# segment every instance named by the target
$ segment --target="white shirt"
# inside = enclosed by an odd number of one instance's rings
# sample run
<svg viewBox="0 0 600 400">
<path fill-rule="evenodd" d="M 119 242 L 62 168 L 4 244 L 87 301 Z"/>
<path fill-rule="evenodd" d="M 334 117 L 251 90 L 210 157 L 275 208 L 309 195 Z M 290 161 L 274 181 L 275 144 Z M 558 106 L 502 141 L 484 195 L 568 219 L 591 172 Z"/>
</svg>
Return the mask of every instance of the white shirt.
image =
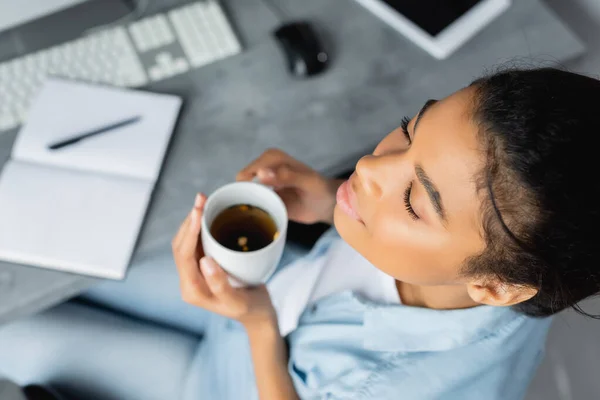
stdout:
<svg viewBox="0 0 600 400">
<path fill-rule="evenodd" d="M 317 259 L 299 259 L 275 275 L 267 285 L 272 301 L 277 312 L 280 331 L 283 337 L 296 328 L 301 314 L 307 306 L 329 295 L 348 290 L 356 292 L 372 301 L 384 304 L 399 304 L 400 300 L 394 278 L 377 269 L 343 240 L 337 240 L 324 255 Z"/>
</svg>

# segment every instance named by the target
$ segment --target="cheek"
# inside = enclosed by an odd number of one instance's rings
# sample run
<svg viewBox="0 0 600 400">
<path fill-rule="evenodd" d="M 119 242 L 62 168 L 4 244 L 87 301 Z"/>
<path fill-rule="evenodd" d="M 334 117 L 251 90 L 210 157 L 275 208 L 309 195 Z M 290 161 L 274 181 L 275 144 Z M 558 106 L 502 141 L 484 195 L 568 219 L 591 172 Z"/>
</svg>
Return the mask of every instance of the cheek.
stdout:
<svg viewBox="0 0 600 400">
<path fill-rule="evenodd" d="M 446 240 L 444 232 L 431 228 L 422 222 L 410 220 L 406 218 L 390 218 L 389 214 L 375 221 L 377 225 L 374 227 L 371 250 L 368 258 L 375 266 L 398 280 L 409 283 L 423 285 L 434 285 L 447 284 L 455 278 L 455 271 L 445 262 L 446 256 Z"/>
<path fill-rule="evenodd" d="M 342 238 L 351 246 L 382 271 L 398 280 L 409 283 L 423 285 L 438 285 L 452 283 L 457 275 L 457 268 L 451 268 L 448 263 L 448 246 L 443 245 L 447 243 L 446 232 L 439 232 L 421 223 L 408 220 L 396 206 L 391 209 L 382 206 L 378 208 L 378 212 L 372 216 L 367 227 L 349 218 L 337 209 L 335 215 L 335 225 Z"/>
</svg>

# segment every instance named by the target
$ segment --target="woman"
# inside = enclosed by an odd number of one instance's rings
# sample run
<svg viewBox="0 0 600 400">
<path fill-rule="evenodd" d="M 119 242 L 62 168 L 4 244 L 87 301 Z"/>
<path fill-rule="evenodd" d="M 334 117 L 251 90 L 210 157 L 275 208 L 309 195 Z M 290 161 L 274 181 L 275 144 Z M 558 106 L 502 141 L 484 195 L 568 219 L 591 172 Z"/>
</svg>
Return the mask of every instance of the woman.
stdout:
<svg viewBox="0 0 600 400">
<path fill-rule="evenodd" d="M 597 80 L 553 69 L 505 71 L 482 79 L 444 99 L 427 101 L 418 114 L 383 139 L 373 153 L 359 160 L 354 174 L 345 182 L 329 180 L 279 150 L 268 151 L 238 174 L 240 180 L 258 179 L 275 187 L 286 203 L 291 220 L 307 223 L 322 221 L 333 223 L 342 240 L 331 233 L 325 235 L 308 256 L 284 263 L 266 287 L 231 289 L 223 270 L 197 246 L 205 197 L 200 194 L 172 242 L 182 298 L 194 308 L 181 307 L 164 293 L 170 271 L 162 265 L 152 277 L 133 275 L 125 283 L 108 283 L 88 293 L 88 299 L 145 318 L 203 333 L 204 337 L 187 370 L 180 394 L 184 399 L 312 399 L 316 398 L 349 399 L 521 399 L 543 353 L 543 344 L 552 315 L 600 291 L 599 251 L 593 234 L 600 222 L 597 181 L 583 178 L 594 166 L 595 150 L 587 138 L 600 131 L 595 102 L 600 86 Z M 0 370 L 18 358 L 10 352 L 23 330 L 14 324 L 0 332 Z M 20 363 L 20 372 L 34 368 L 29 361 Z M 79 317 L 69 316 L 70 330 Z M 93 345 L 106 349 L 99 337 Z"/>
</svg>

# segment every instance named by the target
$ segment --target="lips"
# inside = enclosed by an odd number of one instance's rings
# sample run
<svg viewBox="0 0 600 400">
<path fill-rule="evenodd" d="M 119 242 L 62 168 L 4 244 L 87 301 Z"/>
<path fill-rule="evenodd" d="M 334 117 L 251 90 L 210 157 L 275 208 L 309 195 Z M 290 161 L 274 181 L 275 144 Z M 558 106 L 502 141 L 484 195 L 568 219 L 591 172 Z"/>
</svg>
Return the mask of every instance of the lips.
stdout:
<svg viewBox="0 0 600 400">
<path fill-rule="evenodd" d="M 337 204 L 342 211 L 350 217 L 360 222 L 362 222 L 361 218 L 356 209 L 356 205 L 355 194 L 350 184 L 350 181 L 348 180 L 341 185 L 338 189 L 336 197 Z"/>
</svg>

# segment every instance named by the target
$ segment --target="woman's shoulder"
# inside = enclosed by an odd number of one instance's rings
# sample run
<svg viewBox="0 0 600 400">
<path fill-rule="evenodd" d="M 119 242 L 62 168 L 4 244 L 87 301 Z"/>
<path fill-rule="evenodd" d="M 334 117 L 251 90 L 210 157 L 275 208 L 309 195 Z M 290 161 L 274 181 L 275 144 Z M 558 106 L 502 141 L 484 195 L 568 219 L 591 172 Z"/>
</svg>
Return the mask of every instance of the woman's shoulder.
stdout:
<svg viewBox="0 0 600 400">
<path fill-rule="evenodd" d="M 374 372 L 370 384 L 357 390 L 365 393 L 357 398 L 391 399 L 401 392 L 409 398 L 420 399 L 455 398 L 465 400 L 484 398 L 488 400 L 513 399 L 523 399 L 530 381 L 543 357 L 546 338 L 552 318 L 534 318 L 516 313 L 508 313 L 509 317 L 493 329 L 485 330 L 459 345 L 433 351 L 425 351 L 413 353 L 396 353 L 392 362 L 387 362 L 386 367 Z M 444 332 L 439 332 L 440 336 L 444 336 Z"/>
<path fill-rule="evenodd" d="M 526 387 L 541 358 L 550 320 L 531 318 L 506 308 L 481 307 L 465 310 L 444 311 L 402 306 L 379 306 L 362 301 L 350 292 L 321 301 L 305 318 L 302 326 L 290 336 L 290 371 L 300 391 L 307 395 L 324 394 L 343 396 L 352 394 L 356 398 L 396 398 L 399 392 L 410 398 L 452 398 L 471 399 L 482 391 L 498 393 L 487 398 L 516 398 Z M 498 382 L 513 381 L 511 388 L 499 387 Z"/>
</svg>

